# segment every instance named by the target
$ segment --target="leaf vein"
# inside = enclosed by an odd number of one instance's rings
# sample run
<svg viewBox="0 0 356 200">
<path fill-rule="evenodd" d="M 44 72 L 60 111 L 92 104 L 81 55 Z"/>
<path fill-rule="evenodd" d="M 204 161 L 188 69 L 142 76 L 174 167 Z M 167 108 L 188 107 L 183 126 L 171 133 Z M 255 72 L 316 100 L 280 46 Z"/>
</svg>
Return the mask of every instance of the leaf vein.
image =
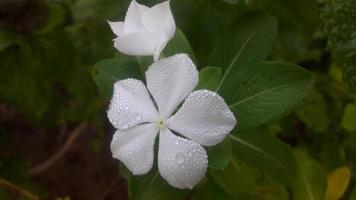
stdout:
<svg viewBox="0 0 356 200">
<path fill-rule="evenodd" d="M 258 147 L 256 147 L 256 146 L 245 141 L 235 136 L 231 135 L 230 136 L 231 138 L 237 142 L 238 142 L 255 150 L 261 153 L 269 158 L 273 161 L 277 163 L 279 166 L 283 167 L 284 165 L 282 163 L 277 160 L 272 156 L 264 151 Z"/>
</svg>

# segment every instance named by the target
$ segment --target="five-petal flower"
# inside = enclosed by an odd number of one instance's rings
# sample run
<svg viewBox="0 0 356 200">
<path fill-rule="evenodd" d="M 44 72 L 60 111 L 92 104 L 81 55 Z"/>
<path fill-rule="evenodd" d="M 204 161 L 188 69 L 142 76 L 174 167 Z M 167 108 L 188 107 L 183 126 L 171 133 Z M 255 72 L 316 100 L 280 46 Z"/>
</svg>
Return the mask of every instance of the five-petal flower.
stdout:
<svg viewBox="0 0 356 200">
<path fill-rule="evenodd" d="M 134 175 L 146 174 L 152 168 L 154 159 L 154 145 L 156 137 L 159 133 L 158 162 L 158 169 L 162 177 L 171 185 L 178 188 L 193 188 L 205 175 L 208 163 L 206 150 L 201 146 L 212 146 L 222 141 L 225 137 L 235 126 L 236 120 L 223 99 L 217 93 L 206 90 L 193 91 L 198 82 L 198 72 L 191 60 L 186 54 L 178 54 L 171 57 L 161 59 L 151 65 L 146 72 L 147 88 L 141 80 L 131 79 L 120 80 L 114 84 L 114 93 L 107 113 L 110 121 L 117 130 L 111 143 L 111 149 L 113 156 L 123 162 Z M 180 108 L 177 112 L 177 107 L 183 102 Z"/>
<path fill-rule="evenodd" d="M 158 59 L 162 51 L 170 39 L 172 39 L 175 33 L 176 28 L 173 16 L 170 8 L 169 1 L 158 4 L 150 8 L 140 4 L 133 0 L 129 6 L 124 22 L 108 22 L 113 32 L 117 37 L 114 41 L 114 45 L 119 51 L 128 55 L 141 56 L 146 56 L 153 55 L 155 61 Z"/>
</svg>

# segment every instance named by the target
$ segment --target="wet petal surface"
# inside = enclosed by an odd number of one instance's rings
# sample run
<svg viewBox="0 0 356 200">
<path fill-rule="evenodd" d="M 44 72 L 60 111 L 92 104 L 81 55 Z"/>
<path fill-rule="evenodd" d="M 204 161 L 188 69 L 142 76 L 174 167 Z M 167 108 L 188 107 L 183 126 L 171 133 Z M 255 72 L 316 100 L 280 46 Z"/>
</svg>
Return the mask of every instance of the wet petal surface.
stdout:
<svg viewBox="0 0 356 200">
<path fill-rule="evenodd" d="M 157 119 L 158 115 L 155 107 L 151 99 L 145 86 L 141 81 L 134 79 L 124 79 L 126 80 L 119 81 L 115 83 L 113 96 L 107 113 L 109 120 L 117 129 L 126 129 L 138 124 L 146 122 L 153 122 Z"/>
<path fill-rule="evenodd" d="M 202 145 L 210 146 L 221 142 L 229 132 L 233 129 L 236 124 L 236 120 L 233 114 L 228 107 L 223 98 L 220 97 L 217 93 L 206 90 L 198 90 L 190 94 L 176 114 L 168 120 L 169 127 L 173 130 L 185 136 Z"/>
<path fill-rule="evenodd" d="M 143 124 L 145 125 L 140 125 L 124 130 L 117 130 L 114 135 L 111 144 L 111 150 L 114 158 L 116 158 L 123 162 L 128 169 L 135 175 L 140 175 L 145 174 L 150 171 L 153 165 L 154 155 L 154 142 L 159 130 L 156 125 L 152 124 Z"/>
<path fill-rule="evenodd" d="M 195 66 L 187 54 L 177 54 L 167 58 L 161 59 L 156 62 L 152 64 L 146 72 L 147 86 L 157 105 L 159 110 L 160 115 L 165 117 L 169 117 L 177 107 L 191 92 L 196 86 L 198 82 L 198 72 Z"/>
<path fill-rule="evenodd" d="M 165 129 L 160 132 L 159 148 L 158 157 L 158 165 L 159 171 L 162 177 L 171 185 L 177 188 L 183 189 L 188 188 L 192 189 L 205 175 L 207 168 L 208 161 L 207 158 L 207 154 L 203 147 L 193 141 L 174 135 L 169 129 Z"/>
</svg>

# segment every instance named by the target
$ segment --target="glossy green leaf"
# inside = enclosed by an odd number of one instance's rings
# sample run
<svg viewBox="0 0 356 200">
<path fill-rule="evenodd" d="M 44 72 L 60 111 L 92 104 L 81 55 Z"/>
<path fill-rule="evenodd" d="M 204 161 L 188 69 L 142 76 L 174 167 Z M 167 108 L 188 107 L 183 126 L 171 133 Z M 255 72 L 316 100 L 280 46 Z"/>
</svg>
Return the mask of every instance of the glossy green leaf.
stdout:
<svg viewBox="0 0 356 200">
<path fill-rule="evenodd" d="M 229 137 L 227 137 L 220 143 L 214 146 L 210 147 L 207 148 L 208 158 L 209 161 L 208 164 L 210 168 L 218 169 L 223 170 L 229 163 L 232 157 L 232 145 L 231 141 Z"/>
<path fill-rule="evenodd" d="M 298 200 L 324 200 L 325 193 L 326 189 L 326 175 L 324 171 L 321 167 L 319 163 L 309 156 L 305 150 L 294 150 L 294 154 L 298 170 L 296 176 L 293 180 L 292 187 L 293 199 Z"/>
<path fill-rule="evenodd" d="M 230 137 L 233 143 L 233 149 L 237 157 L 248 164 L 252 165 L 261 169 L 276 170 L 285 170 L 294 168 L 293 156 L 288 146 L 272 136 L 263 133 L 255 132 L 240 132 L 236 134 L 230 135 Z"/>
<path fill-rule="evenodd" d="M 263 62 L 253 66 L 238 69 L 240 70 L 234 74 L 233 83 L 224 85 L 225 93 L 222 93 L 228 103 L 230 108 L 236 115 L 238 119 L 238 130 L 252 129 L 265 123 L 279 118 L 287 113 L 303 99 L 309 92 L 313 83 L 311 75 L 301 67 L 291 64 L 276 62 Z"/>
<path fill-rule="evenodd" d="M 253 13 L 248 13 L 239 18 L 232 24 L 230 29 L 223 35 L 222 35 L 213 52 L 210 61 L 210 65 L 215 66 L 223 67 L 224 71 L 222 78 L 219 83 L 216 90 L 225 96 L 229 96 L 231 93 L 229 86 L 235 83 L 235 76 L 242 70 L 256 63 L 264 60 L 269 54 L 277 35 L 277 24 L 275 19 L 268 15 L 262 13 L 252 12 Z"/>
<path fill-rule="evenodd" d="M 208 66 L 200 70 L 199 75 L 199 83 L 196 89 L 203 89 L 214 90 L 216 87 L 220 79 L 221 75 L 221 68 L 213 67 Z"/>
<path fill-rule="evenodd" d="M 94 70 L 92 74 L 95 81 L 98 87 L 100 92 L 108 98 L 111 98 L 113 90 L 113 86 L 115 82 L 128 78 L 132 78 L 141 79 L 139 66 L 137 62 L 130 61 L 118 59 L 106 59 L 108 60 L 103 60 L 97 63 Z"/>
<path fill-rule="evenodd" d="M 268 121 L 278 118 L 287 112 L 301 100 L 308 92 L 312 83 L 311 77 L 306 70 L 294 65 L 283 63 L 275 63 L 269 62 L 256 64 L 267 57 L 274 43 L 277 33 L 277 25 L 275 19 L 265 14 L 252 12 L 240 17 L 226 34 L 218 45 L 212 57 L 212 64 L 224 67 L 224 72 L 216 89 L 225 99 L 239 119 L 239 123 L 238 128 L 241 130 L 254 128 Z"/>
</svg>

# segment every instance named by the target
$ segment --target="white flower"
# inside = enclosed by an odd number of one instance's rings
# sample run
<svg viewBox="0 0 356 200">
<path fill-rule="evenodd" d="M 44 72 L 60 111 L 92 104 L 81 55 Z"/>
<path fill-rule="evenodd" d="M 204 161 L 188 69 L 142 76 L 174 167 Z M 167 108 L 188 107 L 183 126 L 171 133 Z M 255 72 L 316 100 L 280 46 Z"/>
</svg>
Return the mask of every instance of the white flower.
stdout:
<svg viewBox="0 0 356 200">
<path fill-rule="evenodd" d="M 126 14 L 125 21 L 123 22 L 108 22 L 113 32 L 117 37 L 114 41 L 114 46 L 121 52 L 129 55 L 142 56 L 146 56 L 153 55 L 155 61 L 158 59 L 162 51 L 170 39 L 174 36 L 176 28 L 172 13 L 170 9 L 169 0 L 149 8 L 140 4 L 133 0 L 130 5 Z"/>
<path fill-rule="evenodd" d="M 123 162 L 134 175 L 146 174 L 152 168 L 154 159 L 154 145 L 155 139 L 159 132 L 158 160 L 158 169 L 160 174 L 171 185 L 178 188 L 193 188 L 205 175 L 208 163 L 207 154 L 202 146 L 211 146 L 221 142 L 234 127 L 236 123 L 235 117 L 224 101 L 217 93 L 206 90 L 199 90 L 192 92 L 198 82 L 198 72 L 191 60 L 186 54 L 178 54 L 171 57 L 161 59 L 151 65 L 146 72 L 147 88 L 141 80 L 131 79 L 122 80 L 115 83 L 113 96 L 108 111 L 108 117 L 113 126 L 118 129 L 115 133 L 111 145 L 112 156 Z M 175 112 L 177 107 L 184 101 L 179 110 Z"/>
</svg>

